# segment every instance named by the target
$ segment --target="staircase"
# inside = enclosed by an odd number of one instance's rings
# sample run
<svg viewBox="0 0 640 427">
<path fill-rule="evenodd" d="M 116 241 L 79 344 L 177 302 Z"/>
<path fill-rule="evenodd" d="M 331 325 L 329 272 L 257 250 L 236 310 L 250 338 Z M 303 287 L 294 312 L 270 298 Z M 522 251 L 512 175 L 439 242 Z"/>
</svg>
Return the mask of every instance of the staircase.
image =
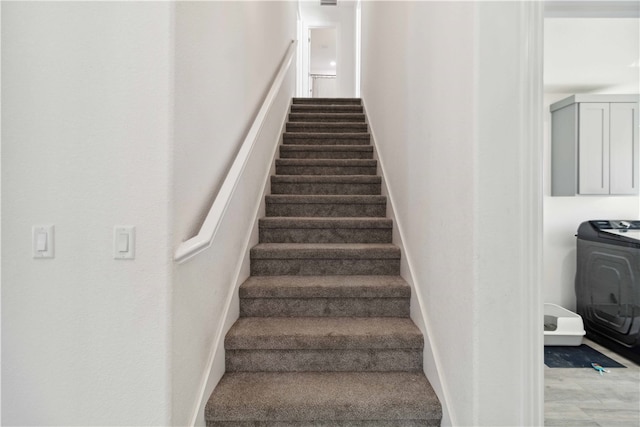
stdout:
<svg viewBox="0 0 640 427">
<path fill-rule="evenodd" d="M 240 318 L 225 336 L 226 372 L 209 399 L 205 412 L 207 426 L 440 426 L 441 406 L 423 372 L 423 336 L 409 317 L 410 288 L 400 276 L 400 249 L 392 244 L 392 221 L 386 218 L 386 198 L 381 195 L 381 184 L 360 99 L 294 99 L 276 165 L 276 174 L 271 177 L 271 195 L 266 195 L 266 217 L 259 220 L 259 244 L 251 249 L 251 276 L 240 288 Z"/>
</svg>

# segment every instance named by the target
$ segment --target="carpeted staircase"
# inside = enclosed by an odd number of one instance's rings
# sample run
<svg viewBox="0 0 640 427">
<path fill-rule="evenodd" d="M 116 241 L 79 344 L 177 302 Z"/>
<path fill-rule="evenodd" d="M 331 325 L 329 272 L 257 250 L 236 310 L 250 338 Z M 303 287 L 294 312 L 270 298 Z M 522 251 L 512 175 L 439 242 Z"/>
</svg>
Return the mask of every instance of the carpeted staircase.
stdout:
<svg viewBox="0 0 640 427">
<path fill-rule="evenodd" d="M 209 426 L 440 426 L 441 406 L 423 372 L 423 336 L 409 317 L 410 288 L 400 276 L 400 249 L 392 244 L 392 221 L 386 218 L 386 198 L 381 195 L 381 184 L 360 99 L 294 99 L 276 165 L 276 175 L 271 177 L 271 195 L 266 195 L 266 217 L 259 221 L 259 244 L 251 249 L 251 276 L 240 288 L 240 318 L 232 327 L 225 338 L 226 372 L 208 401 L 204 415 Z"/>
</svg>

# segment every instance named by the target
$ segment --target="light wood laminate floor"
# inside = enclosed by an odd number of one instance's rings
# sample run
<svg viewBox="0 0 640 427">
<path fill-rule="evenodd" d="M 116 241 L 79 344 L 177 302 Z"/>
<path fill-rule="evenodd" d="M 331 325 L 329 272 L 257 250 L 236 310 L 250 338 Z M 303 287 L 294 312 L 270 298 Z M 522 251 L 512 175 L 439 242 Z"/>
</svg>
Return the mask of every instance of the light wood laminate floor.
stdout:
<svg viewBox="0 0 640 427">
<path fill-rule="evenodd" d="M 603 375 L 591 368 L 549 368 L 545 365 L 545 426 L 572 426 L 587 427 L 591 426 L 612 427 L 640 427 L 640 366 L 592 341 L 585 339 L 584 343 L 626 366 L 626 368 L 606 368 L 610 372 Z"/>
</svg>

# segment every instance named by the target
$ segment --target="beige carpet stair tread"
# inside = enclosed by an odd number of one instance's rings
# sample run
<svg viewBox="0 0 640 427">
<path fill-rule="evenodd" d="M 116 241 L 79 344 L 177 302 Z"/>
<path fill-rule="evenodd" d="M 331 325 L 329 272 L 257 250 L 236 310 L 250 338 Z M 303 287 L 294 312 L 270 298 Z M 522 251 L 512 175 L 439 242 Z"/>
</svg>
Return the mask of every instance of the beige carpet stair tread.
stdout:
<svg viewBox="0 0 640 427">
<path fill-rule="evenodd" d="M 310 204 L 324 204 L 328 203 L 335 204 L 386 204 L 386 197 L 377 195 L 306 195 L 284 194 L 278 194 L 274 195 L 267 195 L 266 200 L 271 203 L 287 203 Z"/>
<path fill-rule="evenodd" d="M 239 319 L 228 333 L 225 342 L 225 348 L 230 349 L 338 349 L 423 348 L 423 335 L 409 318 L 372 318 L 312 317 L 280 318 L 275 317 L 263 318 L 248 317 Z"/>
<path fill-rule="evenodd" d="M 381 183 L 381 177 L 374 175 L 297 175 L 274 175 L 270 178 L 272 183 L 290 182 L 291 183 Z"/>
<path fill-rule="evenodd" d="M 353 105 L 361 105 L 361 98 L 351 98 L 347 97 L 339 98 L 330 98 L 316 97 L 312 98 L 302 97 L 294 97 L 292 100 L 292 104 L 296 105 L 300 104 L 323 105 L 346 105 L 344 104 Z"/>
<path fill-rule="evenodd" d="M 392 228 L 393 225 L 391 220 L 386 218 L 366 217 L 335 217 L 331 218 L 327 217 L 269 217 L 259 219 L 259 226 L 262 228 L 320 228 L 354 228 L 358 229 L 363 228 L 365 229 L 370 228 Z"/>
<path fill-rule="evenodd" d="M 298 259 L 302 258 L 323 259 L 400 259 L 400 250 L 395 244 L 362 244 L 340 243 L 261 243 L 251 248 L 251 259 Z"/>
<path fill-rule="evenodd" d="M 442 414 L 438 400 L 423 373 L 388 372 L 376 373 L 327 372 L 271 373 L 226 373 L 211 396 L 205 411 L 207 421 L 291 421 L 392 420 L 438 420 L 438 425 Z"/>
</svg>

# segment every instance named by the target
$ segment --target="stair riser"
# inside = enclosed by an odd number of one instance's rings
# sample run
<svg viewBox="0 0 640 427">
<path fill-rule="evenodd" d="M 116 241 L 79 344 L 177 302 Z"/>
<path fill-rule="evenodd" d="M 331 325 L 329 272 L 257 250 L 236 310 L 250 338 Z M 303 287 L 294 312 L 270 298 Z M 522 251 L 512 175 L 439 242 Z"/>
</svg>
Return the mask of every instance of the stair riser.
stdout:
<svg viewBox="0 0 640 427">
<path fill-rule="evenodd" d="M 278 165 L 276 168 L 276 174 L 281 175 L 376 175 L 377 170 L 375 166 L 300 166 Z"/>
<path fill-rule="evenodd" d="M 411 295 L 411 288 L 401 277 L 375 276 L 364 276 L 359 278 L 353 277 L 335 277 L 313 278 L 287 277 L 266 278 L 260 277 L 250 277 L 239 287 L 239 296 L 241 300 L 245 298 L 376 298 L 402 298 L 409 299 Z"/>
<path fill-rule="evenodd" d="M 307 204 L 273 203 L 266 202 L 266 216 L 271 217 L 386 217 L 386 204 Z"/>
<path fill-rule="evenodd" d="M 251 258 L 251 275 L 269 276 L 276 275 L 386 275 L 400 275 L 400 259 L 259 259 Z"/>
<path fill-rule="evenodd" d="M 362 349 L 360 350 L 226 350 L 226 369 L 230 372 L 252 372 L 256 371 L 271 372 L 300 372 L 305 371 L 326 372 L 330 371 L 355 372 L 369 372 L 396 371 L 413 372 L 422 370 L 422 362 L 423 358 L 421 349 Z"/>
<path fill-rule="evenodd" d="M 356 105 L 361 106 L 361 100 L 357 98 L 294 98 L 292 101 L 292 105 Z"/>
<path fill-rule="evenodd" d="M 440 419 L 433 419 L 431 420 L 368 420 L 364 421 L 352 420 L 325 420 L 303 421 L 295 421 L 291 422 L 283 421 L 252 421 L 248 422 L 238 421 L 216 421 L 206 420 L 206 427 L 437 427 L 441 425 Z"/>
<path fill-rule="evenodd" d="M 364 123 L 365 119 L 364 114 L 358 114 L 344 113 L 340 114 L 334 113 L 291 113 L 289 116 L 289 122 L 307 122 L 330 123 L 340 122 L 341 123 L 349 122 L 360 123 Z"/>
<path fill-rule="evenodd" d="M 370 145 L 370 135 L 354 135 L 351 137 L 331 137 L 319 136 L 311 134 L 300 134 L 291 133 L 283 135 L 283 144 L 302 145 Z"/>
<path fill-rule="evenodd" d="M 276 194 L 318 195 L 381 195 L 381 184 L 355 183 L 281 183 L 271 183 L 271 193 Z"/>
<path fill-rule="evenodd" d="M 334 218 L 345 217 L 350 218 L 365 217 L 378 218 L 385 217 L 387 212 L 387 207 L 386 203 L 354 203 L 350 204 L 340 203 L 272 203 L 267 200 L 266 205 L 266 216 L 271 217 L 277 216 L 288 217 L 325 217 Z"/>
<path fill-rule="evenodd" d="M 367 125 L 359 123 L 349 123 L 347 124 L 343 123 L 339 124 L 327 123 L 312 123 L 292 122 L 288 122 L 286 126 L 286 132 L 301 132 L 310 133 L 314 132 L 325 133 L 358 133 L 367 132 Z"/>
<path fill-rule="evenodd" d="M 284 151 L 281 147 L 280 154 L 280 158 L 285 159 L 373 159 L 373 151 Z"/>
<path fill-rule="evenodd" d="M 261 228 L 259 232 L 259 238 L 261 243 L 392 243 L 392 229 L 381 229 L 377 228 L 373 229 L 338 229 L 334 228 L 326 229 L 267 228 Z"/>
<path fill-rule="evenodd" d="M 311 105 L 297 104 L 291 106 L 291 113 L 363 113 L 363 107 L 358 105 Z"/>
<path fill-rule="evenodd" d="M 408 317 L 410 307 L 409 298 L 241 298 L 240 303 L 240 317 L 296 317 L 300 316 L 309 317 Z"/>
</svg>

